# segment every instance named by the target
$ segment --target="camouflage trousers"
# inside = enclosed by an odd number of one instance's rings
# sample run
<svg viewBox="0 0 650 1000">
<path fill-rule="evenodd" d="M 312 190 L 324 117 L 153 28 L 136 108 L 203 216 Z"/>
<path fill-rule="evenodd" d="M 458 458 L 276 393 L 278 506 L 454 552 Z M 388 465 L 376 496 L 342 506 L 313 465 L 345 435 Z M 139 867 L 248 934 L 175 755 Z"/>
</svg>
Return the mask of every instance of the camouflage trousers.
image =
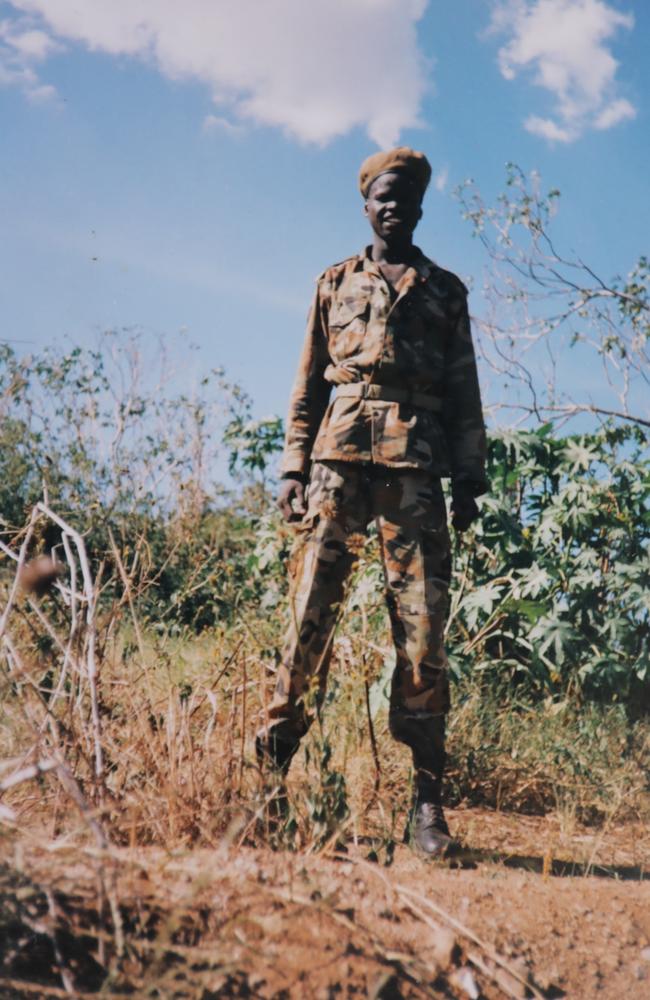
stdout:
<svg viewBox="0 0 650 1000">
<path fill-rule="evenodd" d="M 390 700 L 390 728 L 394 738 L 409 744 L 409 730 L 417 721 L 447 714 L 449 703 L 448 671 L 443 642 L 451 567 L 450 543 L 441 481 L 420 470 L 387 468 L 377 465 L 331 461 L 314 463 L 307 494 L 307 512 L 299 528 L 290 563 L 290 621 L 280 664 L 275 692 L 262 733 L 276 729 L 283 739 L 298 739 L 306 732 L 325 691 L 334 631 L 346 579 L 354 563 L 359 534 L 365 534 L 370 520 L 376 520 L 385 574 L 386 594 L 396 655 Z"/>
</svg>

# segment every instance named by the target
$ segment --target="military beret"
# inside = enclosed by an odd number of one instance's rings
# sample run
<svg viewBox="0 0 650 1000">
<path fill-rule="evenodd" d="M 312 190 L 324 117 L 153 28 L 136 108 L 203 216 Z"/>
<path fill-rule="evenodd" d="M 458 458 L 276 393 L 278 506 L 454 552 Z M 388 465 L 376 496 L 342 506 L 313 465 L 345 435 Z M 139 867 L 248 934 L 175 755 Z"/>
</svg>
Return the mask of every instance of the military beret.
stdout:
<svg viewBox="0 0 650 1000">
<path fill-rule="evenodd" d="M 429 183 L 432 171 L 429 163 L 425 155 L 408 147 L 398 147 L 387 151 L 380 151 L 368 157 L 361 166 L 359 174 L 359 186 L 362 196 L 366 199 L 371 184 L 379 175 L 389 172 L 404 172 L 410 177 L 420 190 L 422 196 Z"/>
</svg>

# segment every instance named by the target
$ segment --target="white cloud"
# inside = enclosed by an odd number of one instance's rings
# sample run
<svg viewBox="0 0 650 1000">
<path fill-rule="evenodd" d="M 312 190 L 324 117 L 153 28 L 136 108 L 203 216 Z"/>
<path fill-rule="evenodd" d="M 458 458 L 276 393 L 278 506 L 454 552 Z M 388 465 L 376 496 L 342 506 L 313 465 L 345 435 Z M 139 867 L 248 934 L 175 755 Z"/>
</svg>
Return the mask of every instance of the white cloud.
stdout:
<svg viewBox="0 0 650 1000">
<path fill-rule="evenodd" d="M 633 29 L 634 15 L 617 9 L 604 0 L 498 0 L 493 12 L 489 32 L 510 35 L 509 40 L 499 50 L 498 59 L 500 70 L 505 79 L 512 80 L 523 70 L 532 71 L 534 84 L 548 91 L 554 99 L 554 117 L 530 116 L 525 123 L 526 130 L 554 141 L 567 142 L 575 140 L 588 128 L 606 129 L 636 114 L 630 101 L 617 96 L 618 84 L 616 78 L 618 64 L 607 44 L 620 29 Z"/>
<path fill-rule="evenodd" d="M 55 100 L 57 96 L 56 89 L 50 85 L 41 83 L 34 66 L 45 59 L 51 54 L 59 50 L 60 46 L 44 31 L 33 29 L 27 25 L 26 18 L 20 18 L 0 20 L 0 85 L 18 86 L 32 102 L 42 102 Z"/>
<path fill-rule="evenodd" d="M 34 103 L 43 103 L 56 101 L 59 95 L 55 87 L 49 84 L 40 84 L 36 79 L 33 83 L 27 90 L 27 96 L 30 101 Z"/>
<path fill-rule="evenodd" d="M 52 38 L 44 32 L 39 30 L 31 30 L 12 32 L 9 25 L 5 35 L 6 42 L 25 58 L 32 59 L 40 61 L 59 48 Z"/>
<path fill-rule="evenodd" d="M 570 142 L 575 138 L 575 134 L 569 129 L 563 128 L 551 119 L 531 115 L 526 118 L 524 125 L 527 131 L 551 141 L 564 142 Z"/>
<path fill-rule="evenodd" d="M 625 120 L 630 120 L 636 117 L 636 110 L 632 104 L 626 99 L 619 99 L 613 101 L 602 110 L 595 119 L 594 124 L 597 129 L 607 129 Z"/>
<path fill-rule="evenodd" d="M 381 147 L 394 143 L 403 129 L 417 125 L 421 100 L 427 88 L 428 67 L 417 45 L 416 27 L 428 0 L 236 0 L 92 0 L 12 0 L 12 5 L 32 20 L 31 30 L 44 32 L 50 39 L 81 43 L 90 49 L 147 60 L 172 79 L 196 79 L 208 85 L 218 105 L 227 106 L 229 120 L 277 127 L 304 142 L 324 143 L 359 126 Z M 380 65 L 390 66 L 390 72 L 377 72 Z"/>
<path fill-rule="evenodd" d="M 434 177 L 434 186 L 437 191 L 441 193 L 445 191 L 448 182 L 449 172 L 449 168 L 445 166 L 438 171 Z"/>
<path fill-rule="evenodd" d="M 225 117 L 220 115 L 208 114 L 203 118 L 203 130 L 206 132 L 220 131 L 232 134 L 236 134 L 243 131 L 242 126 L 234 123 Z"/>
</svg>

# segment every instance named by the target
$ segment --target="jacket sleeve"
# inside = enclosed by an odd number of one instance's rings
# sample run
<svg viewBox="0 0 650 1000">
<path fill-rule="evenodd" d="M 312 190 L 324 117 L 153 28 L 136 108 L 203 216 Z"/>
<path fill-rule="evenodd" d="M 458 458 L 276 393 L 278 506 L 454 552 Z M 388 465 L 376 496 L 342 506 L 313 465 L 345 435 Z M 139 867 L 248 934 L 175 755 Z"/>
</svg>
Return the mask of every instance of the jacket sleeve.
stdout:
<svg viewBox="0 0 650 1000">
<path fill-rule="evenodd" d="M 462 285 L 457 318 L 448 342 L 445 359 L 445 385 L 443 401 L 442 423 L 446 439 L 451 469 L 452 489 L 461 485 L 466 488 L 475 496 L 485 493 L 489 487 L 485 471 L 486 453 L 486 438 L 477 369 L 465 291 Z"/>
<path fill-rule="evenodd" d="M 308 472 L 312 447 L 319 427 L 328 404 L 331 386 L 324 378 L 323 373 L 329 362 L 326 331 L 327 325 L 327 299 L 320 279 L 309 313 L 306 333 L 298 368 L 291 395 L 287 420 L 284 452 L 281 464 L 281 473 L 285 476 L 292 473 L 304 475 Z"/>
</svg>

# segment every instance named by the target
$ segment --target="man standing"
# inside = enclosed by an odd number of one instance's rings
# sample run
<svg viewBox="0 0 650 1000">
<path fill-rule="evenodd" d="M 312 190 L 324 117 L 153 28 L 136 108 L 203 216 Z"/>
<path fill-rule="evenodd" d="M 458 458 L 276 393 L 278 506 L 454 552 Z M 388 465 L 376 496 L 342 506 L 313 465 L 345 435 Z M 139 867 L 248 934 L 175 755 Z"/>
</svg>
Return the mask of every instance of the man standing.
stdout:
<svg viewBox="0 0 650 1000">
<path fill-rule="evenodd" d="M 430 856 L 444 854 L 451 842 L 441 803 L 446 713 L 449 707 L 448 671 L 443 642 L 451 568 L 450 538 L 440 477 L 452 476 L 452 525 L 464 531 L 479 514 L 474 498 L 486 491 L 484 423 L 464 285 L 457 277 L 433 264 L 411 241 L 422 212 L 421 203 L 432 172 L 424 154 L 402 147 L 370 156 L 361 166 L 359 184 L 374 240 L 365 252 L 328 268 L 318 280 L 289 409 L 279 505 L 286 519 L 297 522 L 298 535 L 291 568 L 291 621 L 267 721 L 257 737 L 257 753 L 283 775 L 315 715 L 325 687 L 335 624 L 346 578 L 355 560 L 350 541 L 376 519 L 386 578 L 387 600 L 397 659 L 391 690 L 389 721 L 391 734 L 412 749 L 415 772 L 413 835 L 416 846 Z"/>
</svg>

